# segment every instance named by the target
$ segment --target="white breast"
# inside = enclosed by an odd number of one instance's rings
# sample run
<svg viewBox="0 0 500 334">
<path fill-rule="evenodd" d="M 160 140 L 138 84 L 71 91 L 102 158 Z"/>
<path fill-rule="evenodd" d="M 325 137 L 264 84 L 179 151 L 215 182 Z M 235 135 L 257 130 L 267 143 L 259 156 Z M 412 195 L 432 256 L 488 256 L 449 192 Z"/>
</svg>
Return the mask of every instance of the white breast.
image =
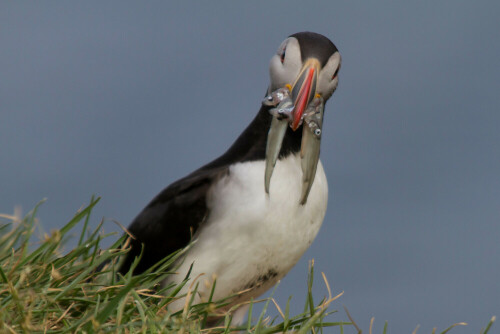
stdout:
<svg viewBox="0 0 500 334">
<path fill-rule="evenodd" d="M 208 206 L 210 213 L 207 221 L 197 234 L 195 243 L 186 255 L 178 271 L 179 275 L 171 276 L 168 281 L 181 282 L 193 262 L 191 275 L 192 279 L 204 274 L 200 279 L 198 301 L 202 301 L 209 296 L 214 276 L 217 280 L 214 300 L 224 298 L 242 290 L 251 289 L 246 298 L 255 297 L 266 291 L 287 273 L 297 262 L 314 239 L 321 225 L 326 211 L 328 191 L 327 182 L 321 162 L 319 162 L 315 179 L 306 204 L 299 205 L 302 183 L 302 174 L 299 155 L 293 155 L 278 161 L 271 179 L 269 196 L 264 192 L 264 161 L 247 162 L 234 165 L 229 169 L 229 174 L 217 182 L 210 190 L 208 198 Z M 182 308 L 184 302 L 180 300 L 172 305 L 173 310 Z M 189 284 L 180 293 L 185 293 Z"/>
</svg>

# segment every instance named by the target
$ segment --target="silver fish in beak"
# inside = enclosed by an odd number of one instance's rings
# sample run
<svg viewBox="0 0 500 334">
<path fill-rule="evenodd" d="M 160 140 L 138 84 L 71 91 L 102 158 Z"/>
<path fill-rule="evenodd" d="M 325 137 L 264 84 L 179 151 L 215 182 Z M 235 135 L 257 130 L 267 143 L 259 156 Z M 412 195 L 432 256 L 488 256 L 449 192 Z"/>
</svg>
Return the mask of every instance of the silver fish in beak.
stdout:
<svg viewBox="0 0 500 334">
<path fill-rule="evenodd" d="M 321 138 L 324 109 L 324 101 L 322 97 L 318 97 L 313 100 L 306 111 L 304 117 L 304 122 L 300 154 L 301 158 L 302 178 L 302 191 L 300 204 L 304 205 L 306 202 L 316 174 L 317 165 L 319 160 Z"/>
<path fill-rule="evenodd" d="M 266 145 L 266 157 L 265 180 L 265 190 L 268 195 L 269 191 L 270 180 L 277 160 L 280 152 L 284 136 L 292 115 L 294 108 L 293 102 L 290 96 L 290 91 L 286 88 L 280 88 L 264 99 L 263 104 L 267 105 L 276 106 L 269 111 L 273 116 Z"/>
<path fill-rule="evenodd" d="M 266 151 L 265 190 L 269 195 L 270 182 L 275 165 L 278 158 L 288 124 L 294 132 L 304 123 L 300 155 L 303 175 L 302 180 L 302 191 L 300 204 L 304 205 L 307 201 L 308 196 L 314 180 L 319 159 L 321 130 L 323 120 L 324 100 L 316 93 L 317 79 L 320 66 L 317 60 L 311 59 L 304 64 L 293 86 L 278 89 L 265 98 L 263 104 L 275 106 L 270 112 L 273 116 L 267 140 Z"/>
</svg>

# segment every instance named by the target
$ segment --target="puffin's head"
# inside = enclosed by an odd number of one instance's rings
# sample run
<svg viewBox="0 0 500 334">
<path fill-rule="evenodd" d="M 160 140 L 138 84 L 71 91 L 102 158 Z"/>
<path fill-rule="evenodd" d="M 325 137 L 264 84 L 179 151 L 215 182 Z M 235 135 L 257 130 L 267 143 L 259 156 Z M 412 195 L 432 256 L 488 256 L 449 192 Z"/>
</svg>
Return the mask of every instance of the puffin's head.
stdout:
<svg viewBox="0 0 500 334">
<path fill-rule="evenodd" d="M 325 102 L 329 99 L 335 90 L 338 84 L 338 75 L 341 64 L 341 57 L 335 45 L 327 38 L 323 35 L 311 32 L 300 32 L 290 36 L 282 42 L 276 54 L 271 58 L 270 65 L 270 77 L 271 81 L 268 90 L 268 94 L 280 88 L 287 87 L 291 90 L 291 96 L 295 106 L 294 111 L 293 119 L 290 125 L 294 131 L 299 127 L 303 113 L 309 103 L 316 96 L 321 96 Z"/>
<path fill-rule="evenodd" d="M 314 180 L 319 159 L 324 104 L 332 95 L 338 84 L 338 74 L 341 63 L 341 57 L 335 45 L 327 38 L 320 34 L 309 32 L 302 32 L 292 35 L 284 40 L 270 62 L 270 77 L 271 81 L 268 90 L 268 96 L 264 99 L 263 104 L 276 107 L 270 110 L 273 117 L 267 137 L 266 150 L 265 191 L 269 193 L 271 177 L 282 146 L 288 125 L 295 132 L 303 123 L 300 150 L 303 184 L 300 204 L 305 204 Z"/>
</svg>

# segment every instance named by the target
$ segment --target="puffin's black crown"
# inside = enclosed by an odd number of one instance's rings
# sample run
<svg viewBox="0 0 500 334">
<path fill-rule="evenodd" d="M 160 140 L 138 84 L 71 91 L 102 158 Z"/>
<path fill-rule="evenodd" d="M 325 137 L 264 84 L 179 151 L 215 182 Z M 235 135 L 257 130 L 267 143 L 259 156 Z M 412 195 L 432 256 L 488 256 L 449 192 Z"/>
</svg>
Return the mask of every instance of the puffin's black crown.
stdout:
<svg viewBox="0 0 500 334">
<path fill-rule="evenodd" d="M 338 51 L 337 47 L 326 37 L 320 34 L 312 32 L 299 32 L 288 37 L 293 37 L 297 39 L 299 43 L 301 52 L 302 62 L 308 59 L 313 57 L 319 60 L 321 64 L 321 66 L 325 66 L 328 60 L 334 53 Z"/>
</svg>

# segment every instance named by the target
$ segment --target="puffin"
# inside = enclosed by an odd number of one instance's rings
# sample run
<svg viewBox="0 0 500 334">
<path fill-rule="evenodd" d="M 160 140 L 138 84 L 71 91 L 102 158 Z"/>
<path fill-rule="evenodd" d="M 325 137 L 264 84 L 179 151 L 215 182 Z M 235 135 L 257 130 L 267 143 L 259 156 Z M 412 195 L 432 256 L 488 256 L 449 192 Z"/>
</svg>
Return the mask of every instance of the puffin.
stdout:
<svg viewBox="0 0 500 334">
<path fill-rule="evenodd" d="M 193 279 L 200 283 L 193 303 L 207 302 L 215 282 L 212 301 L 231 297 L 229 306 L 242 305 L 233 307 L 232 324 L 242 324 L 250 299 L 258 297 L 281 280 L 298 261 L 314 240 L 322 224 L 327 209 L 328 193 L 327 179 L 319 157 L 324 106 L 337 88 L 341 57 L 337 48 L 326 36 L 311 32 L 298 32 L 285 39 L 271 58 L 269 67 L 270 83 L 257 115 L 224 154 L 166 187 L 137 215 L 128 228 L 130 248 L 119 268 L 119 272 L 124 275 L 132 269 L 134 274 L 140 274 L 174 252 L 185 249 L 175 264 L 175 274 L 165 276 L 163 285 L 191 280 L 179 292 L 178 296 L 186 295 Z M 186 300 L 180 298 L 169 304 L 169 310 L 175 312 L 183 309 Z M 133 269 L 132 264 L 140 256 L 139 261 Z"/>
</svg>

